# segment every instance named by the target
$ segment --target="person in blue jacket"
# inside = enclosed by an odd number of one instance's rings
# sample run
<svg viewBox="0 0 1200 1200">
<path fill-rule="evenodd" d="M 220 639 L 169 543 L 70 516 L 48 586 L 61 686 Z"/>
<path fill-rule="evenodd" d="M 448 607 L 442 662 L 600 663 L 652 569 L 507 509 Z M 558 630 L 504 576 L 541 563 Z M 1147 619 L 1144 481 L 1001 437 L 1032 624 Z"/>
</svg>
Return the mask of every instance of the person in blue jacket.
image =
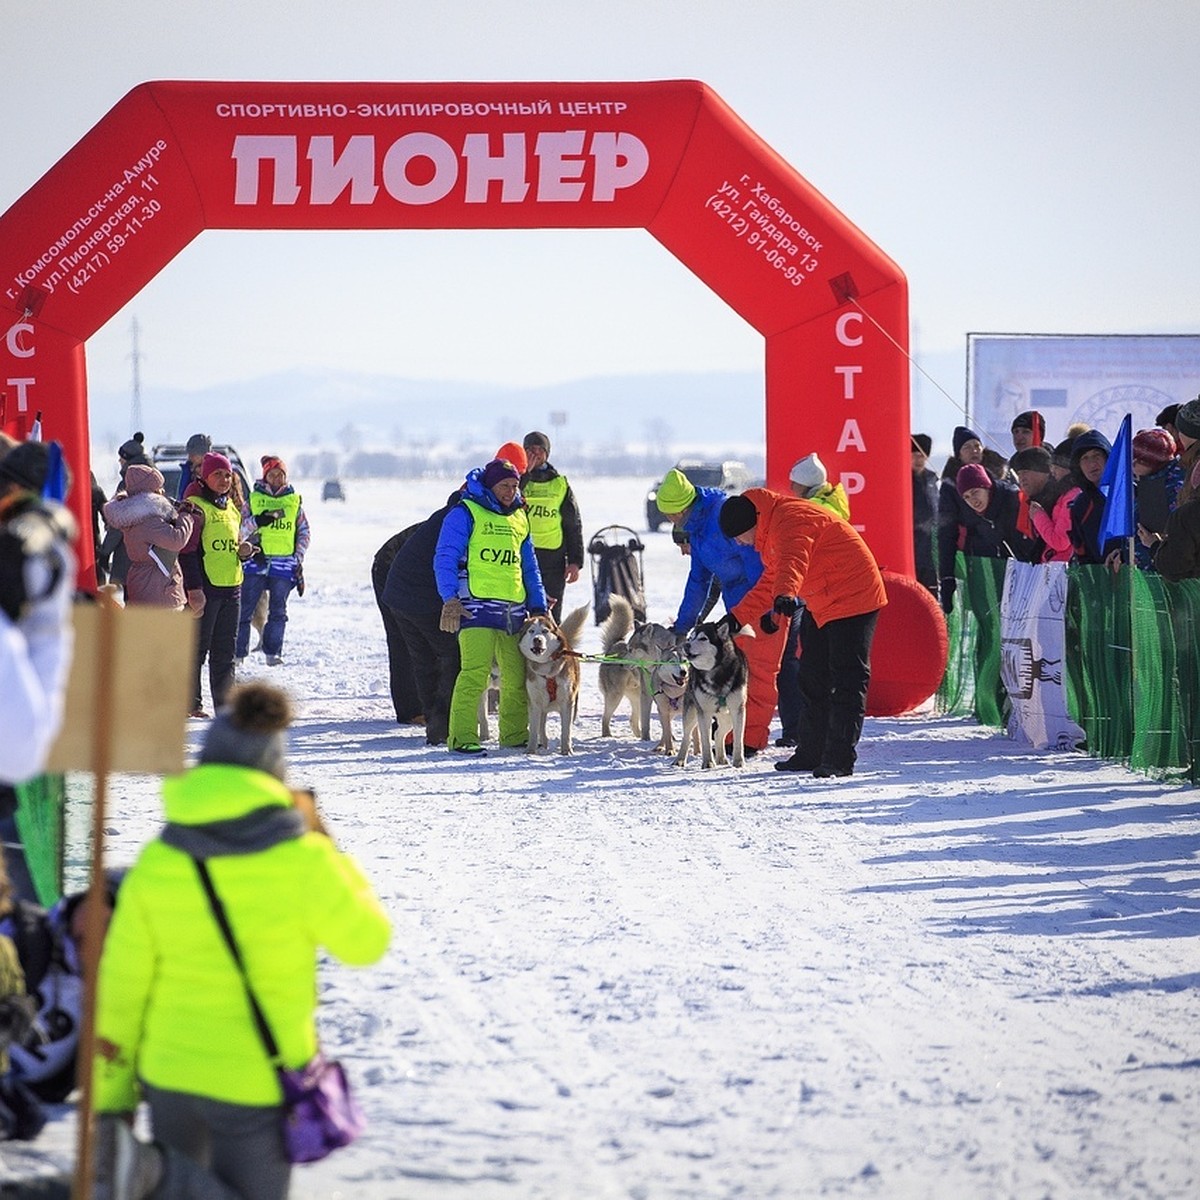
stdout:
<svg viewBox="0 0 1200 1200">
<path fill-rule="evenodd" d="M 434 574 L 442 606 L 440 629 L 458 634 L 460 665 L 451 700 L 447 745 L 453 753 L 485 754 L 478 740 L 478 703 L 488 685 L 493 660 L 500 670 L 499 739 L 504 746 L 526 745 L 528 738 L 528 711 L 524 663 L 518 644 L 519 630 L 528 616 L 547 613 L 547 601 L 530 532 L 529 520 L 518 487 L 520 475 L 510 460 L 496 459 L 468 474 L 461 497 L 444 516 L 433 558 Z"/>
<path fill-rule="evenodd" d="M 719 521 L 720 508 L 729 495 L 722 488 L 696 487 L 677 467 L 668 472 L 657 491 L 656 504 L 674 527 L 686 533 L 690 544 L 689 574 L 673 628 L 680 635 L 692 628 L 700 618 L 713 579 L 718 579 L 725 608 L 728 612 L 746 596 L 763 572 L 762 560 L 753 546 L 741 545 L 721 532 Z M 756 636 L 738 642 L 748 659 L 750 673 L 745 738 L 746 754 L 752 755 L 768 746 L 769 732 L 777 701 L 777 677 L 786 639 L 788 623 L 784 620 L 775 634 L 767 635 L 756 629 Z"/>
</svg>

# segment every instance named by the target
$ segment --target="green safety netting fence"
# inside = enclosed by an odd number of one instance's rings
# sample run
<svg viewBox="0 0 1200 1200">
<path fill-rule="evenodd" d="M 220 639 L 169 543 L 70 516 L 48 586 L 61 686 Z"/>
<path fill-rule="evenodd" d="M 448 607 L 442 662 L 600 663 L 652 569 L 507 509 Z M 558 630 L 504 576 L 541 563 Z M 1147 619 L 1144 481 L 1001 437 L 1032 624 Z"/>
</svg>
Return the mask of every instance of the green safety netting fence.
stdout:
<svg viewBox="0 0 1200 1200">
<path fill-rule="evenodd" d="M 66 797 L 65 777 L 61 775 L 43 775 L 16 786 L 18 800 L 16 823 L 28 869 L 40 903 L 49 907 L 60 897 L 62 888 Z"/>
<path fill-rule="evenodd" d="M 1159 576 L 1124 566 L 1115 572 L 1103 566 L 1072 566 L 1067 571 L 1066 656 L 1065 686 L 1069 713 L 1085 732 L 1087 751 L 1097 757 L 1122 761 L 1145 773 L 1200 782 L 1200 665 L 1196 637 L 1200 629 L 1200 579 L 1169 583 Z M 950 652 L 947 670 L 935 701 L 940 712 L 971 717 L 986 725 L 1004 729 L 1009 708 L 1000 675 L 1001 622 L 1000 604 L 1007 561 L 959 555 L 956 564 L 957 589 L 954 611 L 948 618 Z"/>
</svg>

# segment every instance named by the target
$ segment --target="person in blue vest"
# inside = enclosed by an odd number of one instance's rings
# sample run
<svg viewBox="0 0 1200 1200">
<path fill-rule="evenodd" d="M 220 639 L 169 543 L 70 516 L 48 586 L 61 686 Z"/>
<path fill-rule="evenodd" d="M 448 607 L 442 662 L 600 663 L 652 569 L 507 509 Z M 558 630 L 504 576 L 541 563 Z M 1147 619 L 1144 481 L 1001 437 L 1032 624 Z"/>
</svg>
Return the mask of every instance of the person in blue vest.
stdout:
<svg viewBox="0 0 1200 1200">
<path fill-rule="evenodd" d="M 527 616 L 547 613 L 547 602 L 530 533 L 530 522 L 518 487 L 520 475 L 510 460 L 496 459 L 468 473 L 461 497 L 444 517 L 434 553 L 434 573 L 442 606 L 440 629 L 458 635 L 460 667 L 451 698 L 448 737 L 449 751 L 464 754 L 486 754 L 479 742 L 478 703 L 488 685 L 493 662 L 498 663 L 500 675 L 499 740 L 503 746 L 524 746 L 528 740 L 528 711 L 524 664 L 517 638 Z"/>
<path fill-rule="evenodd" d="M 260 551 L 245 563 L 236 653 L 239 663 L 248 654 L 251 620 L 264 590 L 269 596 L 268 616 L 263 630 L 262 647 L 268 666 L 281 665 L 289 595 L 294 587 L 303 595 L 303 560 L 310 541 L 310 528 L 302 506 L 302 498 L 288 482 L 286 464 L 279 456 L 267 455 L 261 458 L 263 477 L 255 482 L 249 498 L 250 513 L 257 527 Z"/>
<path fill-rule="evenodd" d="M 555 621 L 560 621 L 565 587 L 577 581 L 584 561 L 584 551 L 581 518 L 576 500 L 567 479 L 548 461 L 551 445 L 549 438 L 543 432 L 533 431 L 524 436 L 523 446 L 528 464 L 519 481 L 519 489 L 526 502 L 532 537 L 544 588 L 551 605 L 550 611 Z"/>
</svg>

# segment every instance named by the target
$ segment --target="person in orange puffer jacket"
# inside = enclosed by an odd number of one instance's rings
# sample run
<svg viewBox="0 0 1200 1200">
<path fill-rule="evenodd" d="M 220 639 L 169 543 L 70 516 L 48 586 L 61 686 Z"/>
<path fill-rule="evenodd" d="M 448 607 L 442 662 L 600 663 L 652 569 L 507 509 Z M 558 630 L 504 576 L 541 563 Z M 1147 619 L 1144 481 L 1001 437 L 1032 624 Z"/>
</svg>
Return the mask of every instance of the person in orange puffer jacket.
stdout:
<svg viewBox="0 0 1200 1200">
<path fill-rule="evenodd" d="M 758 488 L 724 502 L 719 521 L 723 533 L 755 548 L 765 564 L 759 583 L 733 608 L 736 620 L 772 632 L 781 618 L 794 616 L 797 596 L 805 601 L 801 630 L 800 686 L 805 699 L 796 752 L 775 768 L 788 771 L 811 771 L 818 779 L 852 775 L 863 723 L 870 670 L 870 651 L 879 612 L 887 602 L 883 581 L 874 557 L 857 531 L 840 517 L 808 501 Z"/>
</svg>

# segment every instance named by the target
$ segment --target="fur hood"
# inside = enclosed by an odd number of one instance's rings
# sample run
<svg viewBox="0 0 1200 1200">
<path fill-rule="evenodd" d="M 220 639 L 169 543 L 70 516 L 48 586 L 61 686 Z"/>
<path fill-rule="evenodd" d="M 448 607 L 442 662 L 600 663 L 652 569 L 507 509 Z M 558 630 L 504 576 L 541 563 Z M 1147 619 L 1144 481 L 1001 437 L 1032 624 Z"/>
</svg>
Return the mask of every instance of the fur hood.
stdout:
<svg viewBox="0 0 1200 1200">
<path fill-rule="evenodd" d="M 174 522 L 176 511 L 174 504 L 165 496 L 157 493 L 139 493 L 132 495 L 119 495 L 104 505 L 103 513 L 106 523 L 111 527 L 125 530 L 151 517 L 157 517 L 170 523 Z"/>
</svg>

